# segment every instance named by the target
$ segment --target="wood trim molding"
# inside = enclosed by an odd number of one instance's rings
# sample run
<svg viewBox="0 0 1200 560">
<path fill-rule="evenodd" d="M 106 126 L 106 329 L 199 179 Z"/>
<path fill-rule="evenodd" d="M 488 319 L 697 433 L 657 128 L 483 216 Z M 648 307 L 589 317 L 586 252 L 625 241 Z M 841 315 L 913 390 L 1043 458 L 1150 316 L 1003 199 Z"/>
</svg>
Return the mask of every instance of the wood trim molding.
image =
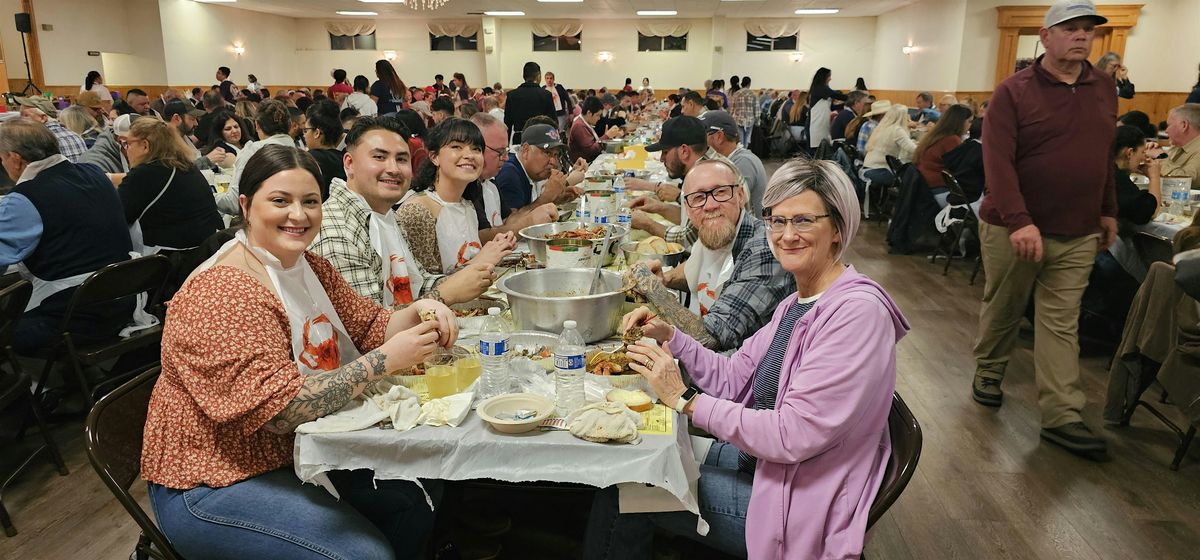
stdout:
<svg viewBox="0 0 1200 560">
<path fill-rule="evenodd" d="M 1000 43 L 996 61 L 995 84 L 998 84 L 1013 73 L 1016 61 L 1018 44 L 1020 35 L 1036 34 L 1042 25 L 1049 6 L 1026 5 L 1028 6 L 997 6 L 997 27 L 1000 32 Z M 1111 29 L 1103 38 L 1106 50 L 1118 53 L 1123 57 L 1129 30 L 1136 26 L 1143 4 L 1113 5 L 1102 4 L 1096 7 L 1098 14 L 1109 20 L 1102 27 Z"/>
</svg>

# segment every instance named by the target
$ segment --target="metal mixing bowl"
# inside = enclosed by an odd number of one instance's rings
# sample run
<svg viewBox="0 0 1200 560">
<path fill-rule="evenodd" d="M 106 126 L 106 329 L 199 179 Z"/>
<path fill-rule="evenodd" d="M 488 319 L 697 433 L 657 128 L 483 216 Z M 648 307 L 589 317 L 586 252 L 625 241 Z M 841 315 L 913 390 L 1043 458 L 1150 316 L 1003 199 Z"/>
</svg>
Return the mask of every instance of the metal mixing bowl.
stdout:
<svg viewBox="0 0 1200 560">
<path fill-rule="evenodd" d="M 546 244 L 548 235 L 579 229 L 579 224 L 573 221 L 528 226 L 519 231 L 519 237 L 526 241 L 531 251 L 542 265 L 547 263 Z M 604 260 L 603 266 L 610 266 L 619 250 L 620 239 L 628 233 L 628 227 L 617 224 L 607 224 L 612 230 L 612 239 L 609 246 L 609 251 Z M 602 250 L 603 238 L 598 238 L 594 246 L 598 254 Z"/>
<path fill-rule="evenodd" d="M 633 241 L 620 244 L 620 248 L 623 253 L 626 265 L 631 266 L 635 263 L 641 261 L 647 261 L 657 259 L 665 266 L 678 266 L 683 260 L 684 250 L 676 253 L 662 254 L 646 253 L 635 251 L 638 243 Z"/>
<path fill-rule="evenodd" d="M 598 291 L 595 295 L 576 295 L 587 293 L 595 269 L 575 268 L 571 269 L 542 269 L 525 271 L 502 278 L 496 286 L 507 296 L 515 326 L 518 330 L 534 330 L 560 334 L 564 320 L 575 320 L 585 343 L 591 343 L 610 337 L 618 328 L 625 297 L 621 274 L 602 269 Z"/>
</svg>

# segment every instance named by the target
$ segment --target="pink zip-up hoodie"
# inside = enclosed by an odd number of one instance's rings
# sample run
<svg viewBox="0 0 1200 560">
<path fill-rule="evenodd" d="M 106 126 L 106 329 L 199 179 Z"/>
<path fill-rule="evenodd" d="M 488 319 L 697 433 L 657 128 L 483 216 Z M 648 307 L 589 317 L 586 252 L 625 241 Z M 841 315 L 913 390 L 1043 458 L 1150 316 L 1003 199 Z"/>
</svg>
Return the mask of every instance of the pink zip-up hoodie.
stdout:
<svg viewBox="0 0 1200 560">
<path fill-rule="evenodd" d="M 713 352 L 678 330 L 668 345 L 703 392 L 694 403 L 693 423 L 758 458 L 746 523 L 747 550 L 750 559 L 858 559 L 863 549 L 869 508 L 878 491 L 892 449 L 887 424 L 896 378 L 895 346 L 910 327 L 893 301 L 880 286 L 849 266 L 793 329 L 783 362 L 775 410 L 753 410 L 752 379 L 759 362 L 763 359 L 787 307 L 796 301 L 795 293 L 780 304 L 771 322 L 752 336 L 729 358 Z"/>
</svg>

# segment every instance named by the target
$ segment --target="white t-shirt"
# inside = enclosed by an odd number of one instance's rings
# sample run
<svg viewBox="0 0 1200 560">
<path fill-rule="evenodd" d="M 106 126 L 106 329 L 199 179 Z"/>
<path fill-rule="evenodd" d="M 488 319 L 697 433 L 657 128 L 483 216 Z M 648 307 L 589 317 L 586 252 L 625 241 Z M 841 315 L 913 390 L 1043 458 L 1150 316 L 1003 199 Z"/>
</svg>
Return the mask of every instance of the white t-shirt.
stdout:
<svg viewBox="0 0 1200 560">
<path fill-rule="evenodd" d="M 352 107 L 358 111 L 361 116 L 372 116 L 377 114 L 378 110 L 377 103 L 371 99 L 368 95 L 361 92 L 355 91 L 345 98 L 341 107 L 343 109 L 348 107 Z"/>
<path fill-rule="evenodd" d="M 102 102 L 105 101 L 112 102 L 112 97 L 110 92 L 103 84 L 93 84 L 91 91 L 97 94 L 97 95 Z M 80 93 L 88 91 L 85 86 L 80 86 Z"/>
</svg>

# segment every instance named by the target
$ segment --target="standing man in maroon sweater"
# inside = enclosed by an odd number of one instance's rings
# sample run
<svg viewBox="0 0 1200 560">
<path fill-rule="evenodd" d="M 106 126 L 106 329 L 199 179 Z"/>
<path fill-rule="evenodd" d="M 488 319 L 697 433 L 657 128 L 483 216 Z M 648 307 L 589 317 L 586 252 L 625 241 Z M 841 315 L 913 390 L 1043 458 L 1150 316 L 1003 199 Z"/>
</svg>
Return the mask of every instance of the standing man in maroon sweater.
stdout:
<svg viewBox="0 0 1200 560">
<path fill-rule="evenodd" d="M 1034 64 L 1000 83 L 991 99 L 983 141 L 987 187 L 980 211 L 981 250 L 987 276 L 975 354 L 977 364 L 972 397 L 982 405 L 1001 406 L 1000 385 L 1018 334 L 1018 325 L 1031 295 L 1035 306 L 1034 366 L 1041 411 L 1041 437 L 1090 458 L 1106 452 L 1106 443 L 1082 422 L 1081 411 L 1087 400 L 1080 386 L 1077 331 L 1081 300 L 1097 250 L 1107 248 L 1117 234 L 1114 178 L 1108 152 L 1114 137 L 1117 102 L 1112 78 L 1094 69 L 1087 60 L 1096 26 L 1105 23 L 1090 0 L 1059 0 L 1049 9 L 1039 34 L 1046 51 Z"/>
</svg>

